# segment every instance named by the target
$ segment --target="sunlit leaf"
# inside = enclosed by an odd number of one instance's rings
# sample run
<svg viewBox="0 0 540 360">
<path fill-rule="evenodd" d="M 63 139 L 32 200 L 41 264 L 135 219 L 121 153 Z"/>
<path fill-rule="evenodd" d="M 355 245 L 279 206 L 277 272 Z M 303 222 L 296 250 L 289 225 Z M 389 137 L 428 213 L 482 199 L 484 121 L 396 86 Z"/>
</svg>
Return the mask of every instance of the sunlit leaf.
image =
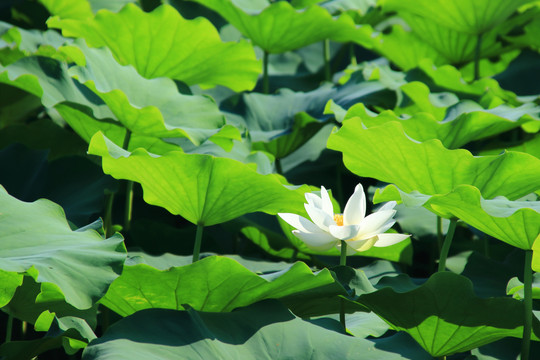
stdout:
<svg viewBox="0 0 540 360">
<path fill-rule="evenodd" d="M 354 42 L 370 49 L 373 41 L 371 37 L 372 30 L 370 26 L 356 26 L 352 18 L 345 14 L 335 20 L 325 8 L 315 5 L 299 11 L 290 4 L 283 1 L 271 3 L 265 0 L 257 2 L 257 7 L 253 8 L 252 4 L 230 0 L 191 0 L 196 1 L 218 13 L 234 26 L 245 36 L 250 39 L 258 46 L 270 53 L 280 53 L 297 49 L 322 40 L 329 39 L 340 42 Z"/>
<path fill-rule="evenodd" d="M 517 152 L 509 152 L 496 156 L 476 157 L 464 149 L 449 150 L 444 147 L 439 140 L 430 140 L 423 142 L 412 141 L 405 133 L 401 124 L 395 121 L 365 129 L 359 119 L 351 119 L 345 122 L 340 130 L 329 137 L 328 148 L 343 152 L 345 166 L 354 173 L 360 176 L 373 178 L 396 185 L 402 192 L 409 193 L 415 191 L 426 196 L 438 194 L 445 194 L 453 190 L 456 186 L 464 184 L 476 186 L 487 200 L 500 195 L 514 200 L 537 190 L 540 186 L 540 160 L 530 155 Z M 389 201 L 389 197 L 378 201 Z"/>
<path fill-rule="evenodd" d="M 479 190 L 474 187 L 464 185 L 456 188 L 451 192 L 442 196 L 433 196 L 424 206 L 431 208 L 435 213 L 451 214 L 485 233 L 509 244 L 525 250 L 530 250 L 535 240 L 540 234 L 540 201 L 510 201 L 502 197 L 489 200 L 483 199 Z"/>
<path fill-rule="evenodd" d="M 132 64 L 140 74 L 146 78 L 167 77 L 185 82 L 190 85 L 197 84 L 204 87 L 223 85 L 237 91 L 252 89 L 261 70 L 260 64 L 256 59 L 252 46 L 246 42 L 232 43 L 222 42 L 217 31 L 211 23 L 203 17 L 192 20 L 185 20 L 172 6 L 162 5 L 150 13 L 146 13 L 133 4 L 128 4 L 118 14 L 105 10 L 99 11 L 94 18 L 81 20 L 52 18 L 47 22 L 50 27 L 62 29 L 62 35 L 69 37 L 83 37 L 90 46 L 95 47 L 107 46 L 121 65 Z"/>
<path fill-rule="evenodd" d="M 258 275 L 247 269 L 236 261 L 225 257 L 211 256 L 189 265 L 161 270 L 156 269 L 144 264 L 124 267 L 123 273 L 111 286 L 106 295 L 100 302 L 123 317 L 141 310 L 151 308 L 160 308 L 182 310 L 185 304 L 199 311 L 228 312 L 238 307 L 245 306 L 267 298 L 280 299 L 295 295 L 295 301 L 300 303 L 303 292 L 305 299 L 318 295 L 336 296 L 344 292 L 327 270 L 314 274 L 303 262 L 298 262 L 284 270 L 263 275 Z"/>
<path fill-rule="evenodd" d="M 98 133 L 93 137 L 88 153 L 103 157 L 103 171 L 119 179 L 127 179 L 141 183 L 144 191 L 144 198 L 147 203 L 163 207 L 173 214 L 180 215 L 193 223 L 208 226 L 227 221 L 247 213 L 259 211 L 274 214 L 281 212 L 295 212 L 303 207 L 305 189 L 289 190 L 280 181 L 276 175 L 259 175 L 252 166 L 230 159 L 198 154 L 187 154 L 179 152 L 170 152 L 162 156 L 153 155 L 140 148 L 131 153 L 123 150 Z M 255 182 L 257 186 L 251 186 Z"/>
<path fill-rule="evenodd" d="M 383 7 L 390 11 L 407 12 L 419 15 L 430 20 L 435 23 L 463 32 L 476 35 L 485 32 L 506 20 L 511 15 L 522 5 L 531 1 L 529 0 L 518 0 L 514 1 L 498 0 L 494 1 L 482 0 L 471 1 L 469 0 L 459 0 L 450 2 L 442 0 L 421 0 L 413 2 L 404 2 L 397 0 L 384 0 L 381 2 Z"/>
<path fill-rule="evenodd" d="M 224 117 L 219 111 L 216 105 L 211 98 L 194 95 L 183 95 L 179 93 L 175 84 L 172 80 L 166 78 L 146 79 L 141 76 L 130 66 L 122 66 L 117 63 L 107 49 L 90 49 L 83 42 L 78 42 L 77 46 L 84 54 L 86 62 L 85 66 L 72 67 L 69 71 L 71 76 L 87 86 L 99 96 L 108 106 L 119 121 L 127 128 L 134 133 L 159 138 L 187 137 L 197 145 L 217 133 L 219 128 L 224 125 Z"/>
</svg>

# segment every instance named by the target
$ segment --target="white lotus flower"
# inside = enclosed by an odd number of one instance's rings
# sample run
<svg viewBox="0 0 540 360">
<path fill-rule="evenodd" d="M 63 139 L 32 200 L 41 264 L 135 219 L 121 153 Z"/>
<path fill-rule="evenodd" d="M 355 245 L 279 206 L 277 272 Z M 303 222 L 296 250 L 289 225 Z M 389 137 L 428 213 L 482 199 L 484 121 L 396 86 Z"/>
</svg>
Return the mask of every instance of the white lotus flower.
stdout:
<svg viewBox="0 0 540 360">
<path fill-rule="evenodd" d="M 341 248 L 341 239 L 347 243 L 347 255 L 359 251 L 365 251 L 373 247 L 384 247 L 396 244 L 406 239 L 411 235 L 384 233 L 393 226 L 395 222 L 393 218 L 396 212 L 394 208 L 397 202 L 393 201 L 385 204 L 377 211 L 365 217 L 366 200 L 362 185 L 358 183 L 353 194 L 347 202 L 343 214 L 334 214 L 333 206 L 327 191 L 324 187 L 321 187 L 321 197 L 311 193 L 304 194 L 308 204 L 304 204 L 311 221 L 299 215 L 290 213 L 278 213 L 281 218 L 296 229 L 291 232 L 311 249 L 318 251 L 325 251 L 334 247 Z"/>
</svg>

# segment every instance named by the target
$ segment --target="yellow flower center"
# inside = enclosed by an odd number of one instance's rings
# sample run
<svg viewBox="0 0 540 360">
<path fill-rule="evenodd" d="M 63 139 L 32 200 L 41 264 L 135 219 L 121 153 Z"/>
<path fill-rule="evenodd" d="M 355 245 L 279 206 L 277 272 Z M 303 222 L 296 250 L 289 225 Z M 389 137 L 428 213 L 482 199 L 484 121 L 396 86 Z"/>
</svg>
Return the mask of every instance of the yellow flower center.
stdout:
<svg viewBox="0 0 540 360">
<path fill-rule="evenodd" d="M 334 216 L 334 220 L 338 226 L 343 226 L 343 214 L 335 214 Z"/>
</svg>

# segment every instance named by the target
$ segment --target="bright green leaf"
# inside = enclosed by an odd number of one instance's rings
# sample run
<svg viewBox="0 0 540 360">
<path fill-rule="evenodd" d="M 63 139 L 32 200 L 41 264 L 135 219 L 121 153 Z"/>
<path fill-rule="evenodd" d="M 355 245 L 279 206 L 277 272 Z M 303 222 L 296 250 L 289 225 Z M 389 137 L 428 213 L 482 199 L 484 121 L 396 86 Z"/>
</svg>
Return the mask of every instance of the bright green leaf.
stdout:
<svg viewBox="0 0 540 360">
<path fill-rule="evenodd" d="M 192 20 L 185 20 L 172 6 L 162 5 L 150 13 L 146 13 L 133 4 L 127 4 L 118 14 L 105 10 L 99 11 L 93 19 L 80 20 L 51 18 L 48 22 L 49 27 L 61 29 L 64 36 L 71 37 L 83 37 L 90 46 L 95 47 L 107 46 L 121 65 L 129 64 L 134 66 L 141 75 L 147 78 L 166 77 L 182 81 L 190 85 L 198 84 L 203 87 L 212 87 L 216 85 L 226 86 L 236 91 L 248 90 L 254 87 L 261 69 L 251 45 L 246 42 L 234 43 L 226 43 L 222 42 L 217 31 L 209 21 L 202 17 Z"/>
<path fill-rule="evenodd" d="M 439 140 L 430 140 L 423 142 L 412 141 L 405 133 L 401 124 L 393 121 L 382 125 L 364 129 L 362 122 L 357 119 L 349 119 L 338 132 L 331 135 L 328 141 L 328 148 L 343 152 L 344 165 L 358 176 L 369 177 L 394 184 L 404 193 L 418 192 L 424 195 L 446 194 L 459 185 L 465 184 L 477 187 L 486 199 L 501 196 L 514 200 L 537 190 L 540 186 L 540 160 L 530 155 L 517 152 L 507 152 L 501 155 L 476 157 L 464 149 L 449 150 L 444 147 Z M 399 197 L 390 199 L 386 197 L 376 201 L 400 200 Z"/>
<path fill-rule="evenodd" d="M 489 235 L 516 247 L 526 250 L 530 250 L 534 242 L 540 235 L 540 201 L 510 201 L 503 197 L 489 200 L 483 199 L 479 190 L 472 186 L 457 186 L 452 192 L 444 195 L 431 197 L 424 206 L 431 209 L 437 213 L 450 214 Z"/>
<path fill-rule="evenodd" d="M 179 93 L 175 84 L 172 80 L 166 78 L 146 79 L 139 75 L 132 66 L 120 66 L 106 48 L 100 49 L 90 49 L 83 42 L 79 42 L 75 45 L 82 51 L 86 59 L 86 66 L 72 67 L 69 71 L 72 76 L 95 92 L 108 106 L 119 121 L 134 133 L 146 136 L 161 138 L 187 137 L 197 145 L 217 133 L 219 128 L 224 125 L 225 119 L 211 98 L 194 95 L 183 95 Z"/>
<path fill-rule="evenodd" d="M 302 188 L 295 190 L 288 190 L 280 181 L 276 175 L 260 175 L 250 166 L 231 159 L 198 154 L 187 154 L 179 152 L 170 152 L 162 156 L 153 155 L 140 148 L 130 154 L 112 143 L 101 134 L 95 134 L 90 144 L 89 153 L 103 157 L 102 165 L 105 173 L 119 179 L 127 179 L 141 183 L 144 191 L 144 198 L 147 203 L 163 207 L 173 214 L 182 216 L 192 223 L 208 226 L 228 221 L 247 213 L 259 211 L 274 214 L 281 212 L 295 212 L 302 208 L 304 200 Z M 256 188 L 250 184 L 257 184 Z"/>
<path fill-rule="evenodd" d="M 192 264 L 161 271 L 144 264 L 124 267 L 123 273 L 111 286 L 101 303 L 122 316 L 126 316 L 147 308 L 184 309 L 186 304 L 199 311 L 228 312 L 238 307 L 245 306 L 264 299 L 272 298 L 279 299 L 294 295 L 297 302 L 301 302 L 300 295 L 305 292 L 304 299 L 311 298 L 314 294 L 325 295 L 337 295 L 343 293 L 343 289 L 337 284 L 327 269 L 315 274 L 302 262 L 297 262 L 288 269 L 264 275 L 257 275 L 234 260 L 225 257 L 211 256 Z"/>
<path fill-rule="evenodd" d="M 242 6 L 237 1 L 229 0 L 193 0 L 217 12 L 240 31 L 243 35 L 252 40 L 255 45 L 270 53 L 281 53 L 301 48 L 310 44 L 327 39 L 339 42 L 354 42 L 366 48 L 371 48 L 373 41 L 371 37 L 372 29 L 367 25 L 357 27 L 351 17 L 344 14 L 335 20 L 327 10 L 319 6 L 315 5 L 302 10 L 297 10 L 287 2 L 282 1 L 271 3 L 262 0 L 257 9 L 250 9 Z"/>
</svg>

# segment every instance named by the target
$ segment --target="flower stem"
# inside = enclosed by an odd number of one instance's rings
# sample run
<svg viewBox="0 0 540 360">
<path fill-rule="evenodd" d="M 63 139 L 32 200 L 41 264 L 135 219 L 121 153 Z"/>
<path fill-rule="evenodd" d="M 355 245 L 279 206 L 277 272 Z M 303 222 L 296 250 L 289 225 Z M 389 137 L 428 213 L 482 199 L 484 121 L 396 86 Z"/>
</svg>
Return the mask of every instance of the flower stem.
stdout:
<svg viewBox="0 0 540 360">
<path fill-rule="evenodd" d="M 270 91 L 269 84 L 268 65 L 269 61 L 268 56 L 269 58 L 269 53 L 266 51 L 264 51 L 263 62 L 263 93 L 268 95 Z"/>
<path fill-rule="evenodd" d="M 525 253 L 524 278 L 524 323 L 521 356 L 521 360 L 529 360 L 530 348 L 530 341 L 532 326 L 533 315 L 532 298 L 532 258 L 533 254 L 532 250 L 526 250 Z"/>
<path fill-rule="evenodd" d="M 197 227 L 195 241 L 193 253 L 193 257 L 192 261 L 193 263 L 199 260 L 201 246 L 202 240 L 202 236 L 204 225 L 198 223 Z"/>
<path fill-rule="evenodd" d="M 480 77 L 480 72 L 479 74 L 480 69 L 479 67 L 481 50 L 482 38 L 482 34 L 478 34 L 477 41 L 475 49 L 474 60 L 474 79 L 475 81 L 479 79 Z"/>
<path fill-rule="evenodd" d="M 133 182 L 129 180 L 126 183 L 126 194 L 124 214 L 124 231 L 128 231 L 130 230 L 132 215 L 133 191 Z M 126 129 L 126 133 L 123 144 L 123 149 L 128 150 L 130 140 L 131 136 L 131 131 L 128 129 Z"/>
<path fill-rule="evenodd" d="M 346 241 L 342 240 L 341 241 L 341 248 L 340 261 L 340 265 L 345 266 L 346 266 L 347 247 Z"/>
<path fill-rule="evenodd" d="M 347 245 L 345 241 L 341 239 L 341 244 L 340 265 L 342 266 L 346 266 Z M 340 300 L 340 322 L 345 329 L 346 329 L 345 308 L 345 301 L 342 297 Z"/>
<path fill-rule="evenodd" d="M 324 68 L 324 72 L 325 78 L 324 76 L 325 81 L 331 81 L 330 57 L 330 43 L 329 39 L 325 39 L 323 42 L 323 48 Z"/>
<path fill-rule="evenodd" d="M 438 272 L 440 272 L 445 271 L 446 267 L 446 261 L 452 241 L 455 231 L 457 224 L 457 218 L 452 218 L 454 219 L 451 219 L 447 234 L 444 240 L 442 248 L 440 253 L 440 257 L 438 267 Z"/>
</svg>

